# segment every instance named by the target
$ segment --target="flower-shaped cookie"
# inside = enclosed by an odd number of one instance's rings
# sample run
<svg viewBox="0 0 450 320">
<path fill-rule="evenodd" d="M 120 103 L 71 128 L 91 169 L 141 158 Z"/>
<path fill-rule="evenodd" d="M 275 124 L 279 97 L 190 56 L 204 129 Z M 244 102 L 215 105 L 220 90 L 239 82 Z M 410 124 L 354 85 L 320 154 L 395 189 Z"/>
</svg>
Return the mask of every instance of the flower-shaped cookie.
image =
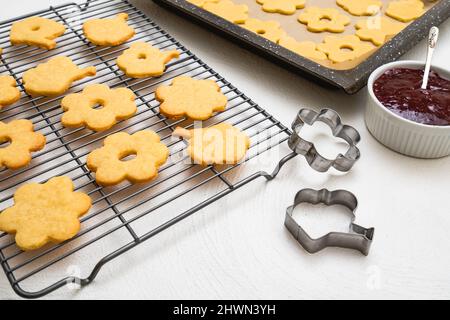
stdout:
<svg viewBox="0 0 450 320">
<path fill-rule="evenodd" d="M 103 131 L 109 129 L 120 120 L 127 119 L 136 113 L 137 109 L 135 102 L 135 95 L 130 89 L 124 88 L 110 89 L 107 85 L 101 84 L 93 84 L 85 87 L 82 92 L 68 95 L 64 97 L 61 103 L 61 107 L 65 112 L 60 120 L 65 127 L 70 127 L 74 128 L 78 127 L 85 126 L 94 131 Z M 100 105 L 100 108 L 94 108 Z"/>
<path fill-rule="evenodd" d="M 217 15 L 233 23 L 240 24 L 244 23 L 248 16 L 248 6 L 246 5 L 235 4 L 229 0 L 222 0 L 216 3 L 212 2 L 208 2 L 203 5 L 204 9 Z"/>
<path fill-rule="evenodd" d="M 20 91 L 16 86 L 16 82 L 14 78 L 10 76 L 0 76 L 0 110 L 5 106 L 12 104 L 16 102 L 20 99 Z"/>
<path fill-rule="evenodd" d="M 161 51 L 147 43 L 143 42 L 135 42 L 117 58 L 117 64 L 122 71 L 128 76 L 134 78 L 140 78 L 160 76 L 164 73 L 167 63 L 171 60 L 179 57 L 179 52 L 175 50 L 165 51 Z"/>
<path fill-rule="evenodd" d="M 279 22 L 275 21 L 264 21 L 252 18 L 248 18 L 242 26 L 243 27 L 269 40 L 273 42 L 277 43 L 280 38 L 285 35 L 285 31 L 281 28 Z"/>
<path fill-rule="evenodd" d="M 126 13 L 119 13 L 113 18 L 94 19 L 86 21 L 83 25 L 83 31 L 87 39 L 91 42 L 97 45 L 102 46 L 114 46 L 119 45 L 125 42 L 134 36 L 135 30 L 127 24 L 128 14 Z"/>
<path fill-rule="evenodd" d="M 27 93 L 33 96 L 54 96 L 62 94 L 70 88 L 71 84 L 75 81 L 80 80 L 88 76 L 94 76 L 96 73 L 96 68 L 92 66 L 82 69 L 75 65 L 70 58 L 63 56 L 58 56 L 50 59 L 48 62 L 40 64 L 36 67 L 28 70 L 23 74 L 23 82 Z"/>
<path fill-rule="evenodd" d="M 28 120 L 23 119 L 21 120 L 15 120 L 8 123 L 0 122 L 0 167 L 4 166 L 11 169 L 17 169 L 28 165 L 31 160 L 31 152 L 40 150 L 45 146 L 46 140 L 42 134 L 34 131 L 32 122 Z M 6 146 L 1 145 L 6 143 L 10 143 Z"/>
<path fill-rule="evenodd" d="M 135 183 L 146 182 L 152 180 L 157 176 L 159 167 L 166 162 L 169 154 L 168 148 L 160 142 L 160 138 L 155 132 L 148 130 L 143 130 L 130 135 L 124 132 L 120 132 L 109 136 L 104 140 L 104 146 L 91 152 L 88 156 L 87 161 L 87 165 L 90 170 L 96 173 L 96 181 L 101 185 L 108 186 L 117 184 L 125 180 Z M 134 156 L 134 158 L 127 160 L 128 156 Z"/>
<path fill-rule="evenodd" d="M 55 39 L 65 33 L 65 26 L 52 20 L 36 16 L 34 17 L 30 17 L 20 21 L 14 22 L 11 27 L 10 40 L 13 45 L 26 44 L 40 47 L 48 50 L 56 48 L 56 43 Z"/>
<path fill-rule="evenodd" d="M 381 8 L 383 4 L 381 1 L 377 0 L 336 0 L 337 4 L 350 13 L 350 14 L 358 16 L 370 16 L 379 13 Z"/>
<path fill-rule="evenodd" d="M 256 0 L 256 2 L 262 5 L 263 11 L 271 13 L 279 13 L 287 15 L 291 15 L 295 13 L 297 9 L 304 8 L 306 0 Z"/>
<path fill-rule="evenodd" d="M 362 40 L 372 41 L 372 43 L 378 46 L 382 45 L 387 41 L 405 28 L 405 24 L 400 23 L 385 17 L 374 17 L 367 19 L 358 21 L 355 26 L 356 30 L 357 28 L 356 35 Z"/>
<path fill-rule="evenodd" d="M 351 23 L 350 18 L 345 15 L 341 14 L 337 9 L 331 8 L 307 7 L 298 17 L 298 21 L 302 23 L 307 25 L 307 29 L 312 32 L 321 32 L 328 31 L 336 33 L 340 33 L 345 31 L 345 26 Z"/>
<path fill-rule="evenodd" d="M 17 189 L 14 195 L 14 205 L 3 211 L 0 215 L 0 230 L 10 233 L 15 235 L 16 244 L 23 250 L 32 250 L 40 248 L 49 242 L 53 242 L 58 243 L 69 239 L 75 236 L 78 232 L 80 228 L 79 217 L 87 213 L 91 206 L 91 198 L 86 194 L 79 192 L 74 192 L 74 185 L 70 178 L 63 176 L 51 178 L 48 182 L 42 184 L 32 183 L 24 185 Z"/>
<path fill-rule="evenodd" d="M 206 128 L 199 128 L 188 130 L 179 127 L 174 131 L 173 135 L 188 139 L 189 144 L 187 151 L 194 163 L 203 165 L 222 164 L 235 164 L 244 158 L 246 153 L 250 146 L 250 139 L 246 134 L 230 124 L 226 123 L 219 124 Z"/>
<path fill-rule="evenodd" d="M 357 36 L 353 35 L 347 35 L 342 37 L 330 36 L 325 37 L 324 42 L 319 44 L 318 45 L 318 49 L 323 52 L 327 54 L 328 59 L 336 63 L 339 63 L 356 59 L 368 53 L 376 48 L 372 44 L 361 41 Z"/>
<path fill-rule="evenodd" d="M 391 17 L 402 22 L 408 22 L 414 20 L 418 18 L 425 12 L 424 7 L 424 3 L 419 0 L 401 0 L 397 1 L 393 1 L 388 4 L 386 11 L 386 15 Z"/>
<path fill-rule="evenodd" d="M 311 41 L 305 41 L 297 42 L 294 38 L 287 36 L 283 36 L 279 41 L 279 45 L 280 45 L 306 58 L 314 60 L 326 60 L 327 58 L 326 54 L 318 50 L 317 49 L 317 44 Z"/>
<path fill-rule="evenodd" d="M 190 77 L 182 76 L 173 79 L 171 86 L 162 86 L 158 87 L 155 93 L 156 98 L 160 103 L 160 113 L 171 119 L 176 119 L 186 115 L 188 118 L 195 120 L 205 120 L 211 117 L 214 112 L 224 110 L 227 103 L 227 98 L 220 90 L 219 86 L 212 80 L 197 80 Z"/>
</svg>

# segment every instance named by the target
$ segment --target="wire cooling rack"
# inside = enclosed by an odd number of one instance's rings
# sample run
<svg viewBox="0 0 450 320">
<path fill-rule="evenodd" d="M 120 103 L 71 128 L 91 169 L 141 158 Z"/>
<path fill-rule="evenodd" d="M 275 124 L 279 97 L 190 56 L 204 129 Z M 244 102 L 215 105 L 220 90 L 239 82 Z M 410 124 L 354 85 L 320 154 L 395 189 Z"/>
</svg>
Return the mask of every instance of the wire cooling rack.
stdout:
<svg viewBox="0 0 450 320">
<path fill-rule="evenodd" d="M 80 4 L 72 3 L 55 7 L 0 23 L 0 47 L 4 48 L 0 59 L 0 73 L 13 75 L 19 85 L 22 95 L 21 101 L 0 111 L 0 121 L 6 122 L 23 118 L 31 120 L 36 129 L 46 135 L 47 143 L 44 150 L 33 154 L 33 159 L 27 167 L 17 170 L 0 169 L 0 211 L 13 204 L 12 195 L 20 185 L 30 182 L 44 182 L 54 176 L 67 175 L 74 181 L 77 190 L 87 193 L 93 200 L 93 206 L 88 214 L 81 218 L 81 230 L 74 238 L 59 244 L 48 245 L 36 251 L 24 252 L 17 248 L 11 235 L 0 234 L 0 260 L 7 277 L 16 293 L 23 297 L 34 298 L 45 295 L 69 283 L 90 284 L 104 264 L 238 188 L 261 176 L 269 179 L 273 177 L 248 165 L 288 139 L 290 131 L 153 22 L 143 13 L 127 1 L 119 0 L 95 0 Z M 245 131 L 251 139 L 252 144 L 245 161 L 234 166 L 204 167 L 187 162 L 183 150 L 187 147 L 184 141 L 172 138 L 171 133 L 176 126 L 191 128 L 194 124 L 186 119 L 169 120 L 160 115 L 154 93 L 156 87 L 180 75 L 188 75 L 198 79 L 213 79 L 218 83 L 229 102 L 226 111 L 216 115 L 202 125 L 207 126 L 226 121 Z M 106 132 L 96 133 L 84 128 L 70 129 L 62 127 L 60 122 L 61 112 L 60 101 L 62 97 L 48 98 L 41 97 L 33 98 L 25 93 L 22 83 L 22 73 L 56 55 L 67 55 L 80 67 L 94 65 L 97 69 L 97 76 L 76 82 L 69 92 L 79 92 L 87 83 L 105 83 L 112 87 L 127 86 L 137 95 L 138 111 L 133 118 L 122 121 Z M 170 159 L 160 170 L 158 178 L 147 184 L 134 185 L 125 183 L 112 187 L 103 188 L 96 184 L 95 179 L 86 166 L 86 157 L 93 149 L 98 148 L 107 135 L 121 131 L 132 133 L 147 128 L 159 133 L 162 141 L 170 148 Z M 181 53 L 180 57 L 168 64 L 165 74 L 159 78 L 139 79 L 128 79 L 115 64 L 116 57 L 134 41 L 145 41 L 163 50 L 176 49 Z M 57 49 L 49 51 L 27 46 L 9 46 L 9 34 L 11 23 L 36 14 L 65 24 L 67 32 L 59 39 Z M 129 23 L 136 31 L 136 35 L 126 44 L 112 48 L 96 47 L 84 39 L 82 25 L 86 19 L 110 17 L 125 11 L 129 16 Z M 72 265 L 83 266 L 81 273 L 87 271 L 85 277 L 81 274 L 75 276 L 61 266 Z M 288 154 L 280 163 L 275 174 L 284 162 L 294 155 Z M 271 156 L 271 165 L 277 161 Z M 186 211 L 179 212 L 182 206 Z M 93 256 L 99 257 L 91 262 Z"/>
</svg>

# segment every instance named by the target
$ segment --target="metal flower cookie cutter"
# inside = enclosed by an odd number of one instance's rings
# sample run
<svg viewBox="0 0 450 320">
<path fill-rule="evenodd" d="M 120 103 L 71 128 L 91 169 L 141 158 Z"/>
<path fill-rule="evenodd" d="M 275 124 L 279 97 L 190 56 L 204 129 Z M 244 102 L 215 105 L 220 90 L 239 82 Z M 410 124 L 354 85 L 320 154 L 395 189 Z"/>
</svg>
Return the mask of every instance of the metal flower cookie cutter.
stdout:
<svg viewBox="0 0 450 320">
<path fill-rule="evenodd" d="M 374 228 L 365 228 L 354 223 L 356 217 L 355 213 L 357 206 L 357 199 L 351 192 L 344 190 L 340 190 L 330 191 L 326 189 L 317 190 L 311 189 L 302 189 L 295 195 L 294 204 L 286 209 L 285 222 L 286 227 L 302 246 L 306 250 L 310 253 L 315 253 L 327 247 L 338 247 L 352 249 L 360 251 L 363 255 L 368 255 L 374 235 Z M 293 212 L 296 206 L 302 203 L 306 203 L 317 204 L 322 203 L 328 206 L 337 205 L 342 205 L 349 209 L 352 216 L 348 233 L 338 232 L 331 232 L 319 238 L 315 239 L 311 238 L 308 234 L 293 218 Z"/>
<path fill-rule="evenodd" d="M 342 124 L 340 116 L 334 110 L 328 109 L 323 109 L 318 112 L 304 108 L 299 111 L 295 120 L 292 125 L 293 132 L 288 142 L 289 147 L 298 154 L 304 155 L 309 165 L 315 170 L 321 172 L 325 172 L 331 167 L 344 172 L 349 171 L 357 160 L 360 158 L 360 152 L 356 145 L 360 140 L 360 136 L 357 130 L 350 126 Z M 312 125 L 317 121 L 322 122 L 329 126 L 333 135 L 344 140 L 348 143 L 349 147 L 345 154 L 338 154 L 336 158 L 332 160 L 326 158 L 319 153 L 312 142 L 303 139 L 300 135 L 300 131 L 305 124 Z"/>
</svg>

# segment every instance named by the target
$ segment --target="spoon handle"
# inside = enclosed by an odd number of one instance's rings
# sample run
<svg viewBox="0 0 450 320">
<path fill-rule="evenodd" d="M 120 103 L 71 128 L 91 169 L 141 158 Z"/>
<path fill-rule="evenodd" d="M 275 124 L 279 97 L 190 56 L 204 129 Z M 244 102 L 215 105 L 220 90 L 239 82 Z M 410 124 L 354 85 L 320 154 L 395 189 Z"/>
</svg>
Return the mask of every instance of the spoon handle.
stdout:
<svg viewBox="0 0 450 320">
<path fill-rule="evenodd" d="M 424 73 L 423 80 L 421 88 L 426 89 L 427 88 L 430 69 L 431 67 L 431 62 L 433 54 L 437 41 L 439 33 L 439 29 L 435 26 L 433 26 L 430 30 L 428 40 L 427 55 L 425 68 Z"/>
</svg>

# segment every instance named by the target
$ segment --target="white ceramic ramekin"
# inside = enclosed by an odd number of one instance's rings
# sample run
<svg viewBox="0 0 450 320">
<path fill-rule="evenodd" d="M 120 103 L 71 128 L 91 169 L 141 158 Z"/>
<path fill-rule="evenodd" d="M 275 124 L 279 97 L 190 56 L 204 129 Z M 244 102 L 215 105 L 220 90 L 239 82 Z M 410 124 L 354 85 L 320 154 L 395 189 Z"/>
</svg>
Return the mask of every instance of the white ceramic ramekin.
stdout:
<svg viewBox="0 0 450 320">
<path fill-rule="evenodd" d="M 373 84 L 377 78 L 383 74 L 388 69 L 403 67 L 415 69 L 424 69 L 424 63 L 416 61 L 398 61 L 383 65 L 374 71 L 369 78 L 368 83 L 368 99 L 365 112 L 365 120 L 367 128 L 377 140 L 389 148 L 400 153 L 410 156 L 421 158 L 438 158 L 450 155 L 450 126 L 434 126 L 417 123 L 403 118 L 390 111 L 381 104 L 376 97 L 373 91 Z M 436 71 L 439 75 L 450 80 L 450 71 L 437 67 L 433 66 L 432 70 Z"/>
</svg>

